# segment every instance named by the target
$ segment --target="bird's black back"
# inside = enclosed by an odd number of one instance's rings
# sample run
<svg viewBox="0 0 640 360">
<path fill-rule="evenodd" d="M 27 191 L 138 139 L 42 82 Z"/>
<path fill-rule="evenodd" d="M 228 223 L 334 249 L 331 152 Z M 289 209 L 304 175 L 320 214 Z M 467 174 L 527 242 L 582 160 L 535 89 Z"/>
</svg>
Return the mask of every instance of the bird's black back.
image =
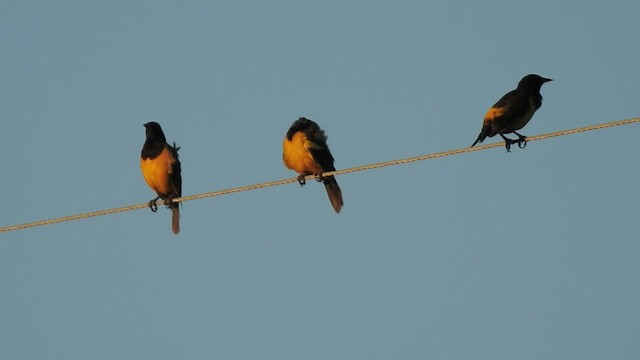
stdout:
<svg viewBox="0 0 640 360">
<path fill-rule="evenodd" d="M 177 198 L 182 196 L 182 189 L 181 168 L 181 164 L 179 160 L 178 150 L 181 148 L 176 146 L 174 141 L 173 146 L 167 145 L 175 160 L 172 164 L 171 181 L 176 191 Z"/>
</svg>

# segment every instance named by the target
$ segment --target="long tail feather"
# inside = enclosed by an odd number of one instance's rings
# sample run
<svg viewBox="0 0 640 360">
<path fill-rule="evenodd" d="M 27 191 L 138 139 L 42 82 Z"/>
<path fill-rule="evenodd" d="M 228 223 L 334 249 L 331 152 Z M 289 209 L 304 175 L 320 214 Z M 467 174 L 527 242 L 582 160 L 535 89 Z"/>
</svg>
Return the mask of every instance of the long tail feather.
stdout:
<svg viewBox="0 0 640 360">
<path fill-rule="evenodd" d="M 177 235 L 180 231 L 180 226 L 179 222 L 180 216 L 178 203 L 175 203 L 175 206 L 172 207 L 172 229 L 173 233 Z"/>
<path fill-rule="evenodd" d="M 341 190 L 337 182 L 333 176 L 331 176 L 323 179 L 326 190 L 331 203 L 336 213 L 339 213 L 343 205 L 343 202 Z"/>
</svg>

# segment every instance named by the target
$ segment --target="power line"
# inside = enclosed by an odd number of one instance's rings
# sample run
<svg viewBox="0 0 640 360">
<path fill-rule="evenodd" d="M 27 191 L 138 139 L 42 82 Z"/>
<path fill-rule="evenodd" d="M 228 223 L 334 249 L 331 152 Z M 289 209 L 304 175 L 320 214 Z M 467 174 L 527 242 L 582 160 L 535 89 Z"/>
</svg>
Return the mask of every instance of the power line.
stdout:
<svg viewBox="0 0 640 360">
<path fill-rule="evenodd" d="M 450 156 L 504 146 L 504 142 L 497 142 L 499 143 L 488 144 L 470 148 L 464 148 L 400 159 L 343 169 L 324 173 L 325 176 L 332 175 L 338 175 L 374 169 L 430 159 Z M 128 211 L 147 208 L 147 203 L 85 213 L 63 217 L 4 227 L 0 229 L 0 233 L 47 225 Z M 251 185 L 182 197 L 173 199 L 174 202 L 182 202 L 235 193 L 282 185 L 290 183 L 297 182 L 297 177 L 267 182 Z M 640 118 L 631 118 L 631 119 L 616 121 L 560 131 L 529 137 L 527 137 L 527 142 L 534 141 L 612 127 L 625 125 L 640 122 Z M 305 179 L 313 179 L 314 175 L 309 175 Z"/>
</svg>

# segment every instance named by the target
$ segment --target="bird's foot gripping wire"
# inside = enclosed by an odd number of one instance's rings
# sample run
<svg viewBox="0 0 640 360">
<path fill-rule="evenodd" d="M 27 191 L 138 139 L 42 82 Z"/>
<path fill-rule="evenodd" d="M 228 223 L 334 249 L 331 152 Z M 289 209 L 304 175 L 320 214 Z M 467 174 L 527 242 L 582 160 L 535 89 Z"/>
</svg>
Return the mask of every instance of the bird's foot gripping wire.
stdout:
<svg viewBox="0 0 640 360">
<path fill-rule="evenodd" d="M 306 175 L 302 174 L 300 174 L 297 178 L 297 180 L 300 185 L 300 186 L 304 186 L 306 183 L 306 178 L 305 180 Z"/>
<path fill-rule="evenodd" d="M 316 174 L 314 175 L 314 179 L 318 182 L 323 182 L 324 180 L 322 176 L 322 173 L 318 174 Z"/>
<path fill-rule="evenodd" d="M 177 197 L 175 196 L 170 196 L 164 199 L 164 203 L 165 207 L 169 209 L 173 207 L 173 199 Z"/>
<path fill-rule="evenodd" d="M 517 143 L 519 148 L 523 149 L 526 147 L 527 143 L 527 137 L 516 132 L 514 132 L 518 137 Z"/>
<path fill-rule="evenodd" d="M 510 152 L 511 146 L 513 144 L 519 144 L 518 140 L 505 139 L 505 147 L 507 152 Z"/>
<path fill-rule="evenodd" d="M 154 199 L 153 199 L 148 202 L 148 205 L 152 212 L 156 212 L 158 208 L 157 207 L 157 200 L 160 198 L 158 197 Z"/>
<path fill-rule="evenodd" d="M 510 139 L 505 136 L 502 134 L 499 135 L 504 139 L 505 143 L 505 147 L 508 153 L 509 151 L 510 153 L 511 145 L 514 144 L 519 144 L 517 145 L 521 148 L 523 148 L 525 147 L 520 145 L 522 141 L 526 142 L 520 138 L 517 140 Z"/>
</svg>

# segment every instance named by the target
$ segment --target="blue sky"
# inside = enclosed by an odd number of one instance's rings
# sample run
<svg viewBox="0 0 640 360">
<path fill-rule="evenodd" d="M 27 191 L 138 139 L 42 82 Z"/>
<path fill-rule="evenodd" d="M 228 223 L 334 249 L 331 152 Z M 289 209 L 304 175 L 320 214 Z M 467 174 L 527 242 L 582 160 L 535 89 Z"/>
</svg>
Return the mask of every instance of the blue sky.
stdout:
<svg viewBox="0 0 640 360">
<path fill-rule="evenodd" d="M 639 224 L 637 220 L 637 124 L 536 142 L 508 154 L 501 148 L 337 177 L 346 202 L 339 216 L 333 212 L 322 186 L 311 181 L 303 190 L 295 184 L 184 203 L 180 236 L 170 233 L 170 212 L 142 210 L 2 234 L 0 238 L 0 352 L 2 359 L 362 359 L 496 359 L 639 358 Z M 326 130 L 337 169 L 463 147 L 475 141 L 485 111 L 529 72 L 556 79 L 542 88 L 543 105 L 522 133 L 531 135 L 640 116 L 637 104 L 640 50 L 637 39 L 638 1 L 542 2 L 323 1 L 238 2 L 4 1 L 0 4 L 0 111 L 4 194 L 1 226 L 145 202 L 154 197 L 140 174 L 138 158 L 144 139 L 143 123 L 154 120 L 162 124 L 168 139 L 180 145 L 185 196 L 295 176 L 281 164 L 281 142 L 290 124 L 301 115 L 313 119 Z"/>
</svg>

